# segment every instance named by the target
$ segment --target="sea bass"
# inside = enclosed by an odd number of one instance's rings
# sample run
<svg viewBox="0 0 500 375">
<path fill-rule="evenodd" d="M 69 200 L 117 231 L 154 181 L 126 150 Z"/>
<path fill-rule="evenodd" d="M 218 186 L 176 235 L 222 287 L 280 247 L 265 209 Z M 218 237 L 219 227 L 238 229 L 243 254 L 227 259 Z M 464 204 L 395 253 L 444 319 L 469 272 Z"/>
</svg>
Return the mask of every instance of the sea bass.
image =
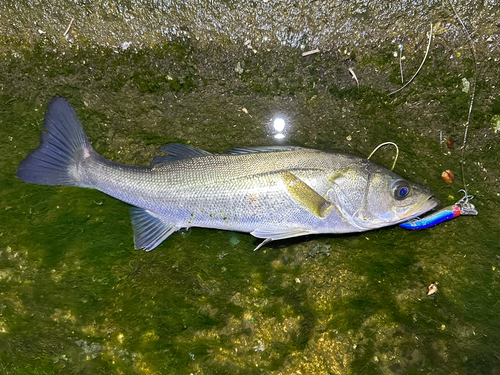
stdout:
<svg viewBox="0 0 500 375">
<path fill-rule="evenodd" d="M 17 175 L 22 181 L 45 185 L 64 185 L 93 188 L 132 205 L 130 211 L 136 249 L 152 250 L 173 233 L 182 228 L 201 227 L 244 232 L 265 240 L 258 247 L 270 241 L 312 234 L 360 232 L 396 224 L 412 219 L 434 208 L 439 202 L 428 188 L 412 183 L 366 159 L 352 155 L 298 147 L 264 147 L 235 149 L 221 154 L 214 154 L 182 144 L 167 144 L 159 149 L 168 155 L 155 157 L 150 167 L 129 166 L 109 161 L 94 151 L 73 108 L 64 98 L 57 97 L 50 102 L 45 115 L 44 126 L 39 147 L 30 153 L 19 165 Z"/>
</svg>

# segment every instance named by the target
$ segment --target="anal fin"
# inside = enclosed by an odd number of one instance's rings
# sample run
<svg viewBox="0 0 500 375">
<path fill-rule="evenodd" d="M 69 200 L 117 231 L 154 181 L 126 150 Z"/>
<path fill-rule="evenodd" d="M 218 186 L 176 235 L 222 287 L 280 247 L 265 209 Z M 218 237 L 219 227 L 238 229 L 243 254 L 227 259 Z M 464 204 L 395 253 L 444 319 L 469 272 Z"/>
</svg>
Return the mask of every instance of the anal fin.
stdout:
<svg viewBox="0 0 500 375">
<path fill-rule="evenodd" d="M 173 233 L 181 228 L 170 224 L 154 216 L 147 210 L 137 207 L 131 207 L 130 210 L 131 220 L 134 233 L 134 241 L 135 249 L 143 249 L 147 251 L 151 251 Z"/>
</svg>

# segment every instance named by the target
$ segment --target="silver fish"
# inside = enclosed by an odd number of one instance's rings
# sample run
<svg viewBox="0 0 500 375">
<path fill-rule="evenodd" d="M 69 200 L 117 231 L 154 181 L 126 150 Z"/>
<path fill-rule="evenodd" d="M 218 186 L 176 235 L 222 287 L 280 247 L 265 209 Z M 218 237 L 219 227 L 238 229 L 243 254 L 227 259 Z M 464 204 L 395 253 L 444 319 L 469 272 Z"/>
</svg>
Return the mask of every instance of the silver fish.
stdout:
<svg viewBox="0 0 500 375">
<path fill-rule="evenodd" d="M 136 249 L 152 250 L 173 233 L 182 228 L 201 227 L 247 232 L 265 240 L 258 247 L 269 241 L 311 234 L 359 232 L 401 223 L 424 213 L 437 205 L 438 201 L 427 187 L 412 183 L 366 159 L 347 154 L 296 147 L 267 147 L 235 149 L 222 154 L 214 154 L 181 144 L 168 144 L 159 149 L 168 155 L 154 158 L 150 167 L 128 166 L 109 161 L 94 151 L 73 108 L 64 98 L 53 98 L 48 105 L 39 147 L 30 153 L 19 165 L 17 175 L 23 181 L 37 184 L 78 186 L 96 189 L 132 205 L 130 210 Z"/>
</svg>

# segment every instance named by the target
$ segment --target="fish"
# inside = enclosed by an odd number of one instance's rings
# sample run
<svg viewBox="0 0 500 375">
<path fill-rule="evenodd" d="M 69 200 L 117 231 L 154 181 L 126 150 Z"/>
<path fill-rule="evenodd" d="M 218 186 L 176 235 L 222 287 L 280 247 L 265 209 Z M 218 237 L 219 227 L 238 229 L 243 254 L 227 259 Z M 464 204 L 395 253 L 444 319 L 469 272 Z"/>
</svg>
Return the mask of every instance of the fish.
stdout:
<svg viewBox="0 0 500 375">
<path fill-rule="evenodd" d="M 271 241 L 315 234 L 332 234 L 362 232 L 405 222 L 434 208 L 439 202 L 429 188 L 409 181 L 365 158 L 343 153 L 290 146 L 270 146 L 233 149 L 224 153 L 212 153 L 183 144 L 168 144 L 159 148 L 165 155 L 154 157 L 150 166 L 130 166 L 111 161 L 98 154 L 93 148 L 74 109 L 65 98 L 55 97 L 48 104 L 44 119 L 44 131 L 40 133 L 40 145 L 21 161 L 17 170 L 17 177 L 24 182 L 43 185 L 63 185 L 95 189 L 131 205 L 130 212 L 135 249 L 152 250 L 181 228 L 200 227 L 245 232 L 263 240 L 256 249 Z"/>
</svg>

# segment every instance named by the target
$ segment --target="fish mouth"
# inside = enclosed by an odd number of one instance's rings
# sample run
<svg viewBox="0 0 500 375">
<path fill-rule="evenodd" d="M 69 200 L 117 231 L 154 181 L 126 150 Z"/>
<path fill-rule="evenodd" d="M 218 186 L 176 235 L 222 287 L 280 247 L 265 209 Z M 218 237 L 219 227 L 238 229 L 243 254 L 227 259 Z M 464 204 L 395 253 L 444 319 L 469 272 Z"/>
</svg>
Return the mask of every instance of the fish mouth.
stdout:
<svg viewBox="0 0 500 375">
<path fill-rule="evenodd" d="M 416 204 L 413 208 L 406 212 L 404 220 L 409 220 L 414 218 L 422 214 L 431 210 L 437 206 L 440 202 L 439 200 L 432 195 L 431 195 L 425 200 L 421 201 L 421 203 L 417 205 Z"/>
</svg>

